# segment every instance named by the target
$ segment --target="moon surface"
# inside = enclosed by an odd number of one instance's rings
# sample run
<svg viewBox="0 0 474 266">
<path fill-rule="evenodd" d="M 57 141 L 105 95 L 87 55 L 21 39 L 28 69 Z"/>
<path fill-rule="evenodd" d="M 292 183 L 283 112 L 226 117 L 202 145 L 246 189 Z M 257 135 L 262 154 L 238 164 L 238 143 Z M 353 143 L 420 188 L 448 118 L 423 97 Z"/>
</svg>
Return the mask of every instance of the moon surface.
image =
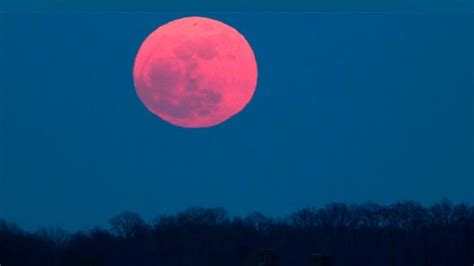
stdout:
<svg viewBox="0 0 474 266">
<path fill-rule="evenodd" d="M 257 66 L 255 56 L 251 47 L 244 37 L 234 28 L 216 20 L 202 17 L 185 17 L 165 24 L 153 31 L 144 41 L 139 49 L 135 59 L 133 72 L 134 84 L 138 96 L 148 110 L 174 125 L 189 128 L 210 127 L 221 123 L 241 111 L 252 98 L 257 84 Z"/>
</svg>

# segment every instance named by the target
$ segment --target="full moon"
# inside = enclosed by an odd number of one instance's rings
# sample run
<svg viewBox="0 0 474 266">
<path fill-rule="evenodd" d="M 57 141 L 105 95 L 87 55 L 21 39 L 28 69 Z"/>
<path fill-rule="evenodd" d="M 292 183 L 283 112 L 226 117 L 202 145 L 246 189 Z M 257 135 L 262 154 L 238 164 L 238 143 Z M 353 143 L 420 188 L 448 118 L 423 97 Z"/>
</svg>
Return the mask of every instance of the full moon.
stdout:
<svg viewBox="0 0 474 266">
<path fill-rule="evenodd" d="M 257 66 L 255 56 L 252 49 L 244 36 L 232 27 L 216 20 L 202 17 L 187 17 L 171 21 L 161 26 L 151 33 L 144 41 L 139 49 L 134 62 L 133 74 L 134 84 L 138 97 L 149 111 L 174 125 L 189 128 L 210 127 L 221 123 L 241 111 L 252 98 L 257 84 Z"/>
</svg>

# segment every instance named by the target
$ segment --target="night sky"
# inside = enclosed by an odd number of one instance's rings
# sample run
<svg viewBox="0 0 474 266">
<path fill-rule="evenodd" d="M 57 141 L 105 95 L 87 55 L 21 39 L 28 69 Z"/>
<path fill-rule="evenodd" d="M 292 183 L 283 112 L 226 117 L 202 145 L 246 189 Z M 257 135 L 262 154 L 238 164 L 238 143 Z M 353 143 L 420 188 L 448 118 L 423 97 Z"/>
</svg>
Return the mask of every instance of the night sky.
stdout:
<svg viewBox="0 0 474 266">
<path fill-rule="evenodd" d="M 60 226 L 69 230 L 83 229 L 106 224 L 109 218 L 124 210 L 136 211 L 148 220 L 162 213 L 174 213 L 193 206 L 227 208 L 232 215 L 244 215 L 255 210 L 274 216 L 282 216 L 303 207 L 323 205 L 333 201 L 351 203 L 367 202 L 389 203 L 399 200 L 415 200 L 427 205 L 446 197 L 456 202 L 464 201 L 474 203 L 473 161 L 474 13 L 377 13 L 331 12 L 325 13 L 245 12 L 187 13 L 153 12 L 34 12 L 1 14 L 0 43 L 0 105 L 1 109 L 0 158 L 0 217 L 32 230 L 42 226 Z M 242 112 L 219 126 L 203 129 L 186 129 L 173 126 L 148 112 L 137 97 L 133 85 L 132 72 L 134 57 L 144 38 L 157 27 L 173 19 L 196 14 L 220 20 L 238 29 L 254 49 L 259 69 L 259 80 L 253 99 Z"/>
</svg>

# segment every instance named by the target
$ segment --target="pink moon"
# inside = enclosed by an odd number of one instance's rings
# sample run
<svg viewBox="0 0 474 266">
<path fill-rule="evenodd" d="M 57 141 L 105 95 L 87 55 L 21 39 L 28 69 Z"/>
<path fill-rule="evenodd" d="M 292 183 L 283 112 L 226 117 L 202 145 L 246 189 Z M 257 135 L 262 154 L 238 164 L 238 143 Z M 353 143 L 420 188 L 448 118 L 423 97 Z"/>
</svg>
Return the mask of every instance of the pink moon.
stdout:
<svg viewBox="0 0 474 266">
<path fill-rule="evenodd" d="M 242 34 L 232 27 L 216 20 L 202 17 L 186 17 L 169 22 L 159 27 L 146 38 L 139 49 L 134 62 L 133 75 L 134 83 L 137 95 L 146 108 L 152 113 L 173 125 L 189 128 L 211 127 L 220 124 L 238 113 L 246 106 L 253 96 L 257 83 L 257 66 L 255 56 L 251 47 Z"/>
</svg>

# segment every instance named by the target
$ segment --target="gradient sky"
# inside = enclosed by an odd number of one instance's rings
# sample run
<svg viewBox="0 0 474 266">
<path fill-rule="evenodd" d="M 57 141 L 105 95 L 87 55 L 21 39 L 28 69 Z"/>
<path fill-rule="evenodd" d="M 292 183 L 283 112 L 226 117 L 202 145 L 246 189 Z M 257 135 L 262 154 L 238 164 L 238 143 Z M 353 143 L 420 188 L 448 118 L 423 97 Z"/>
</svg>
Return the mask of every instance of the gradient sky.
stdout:
<svg viewBox="0 0 474 266">
<path fill-rule="evenodd" d="M 388 203 L 399 200 L 415 200 L 428 204 L 447 196 L 450 200 L 474 203 L 473 153 L 474 13 L 292 13 L 278 12 L 208 13 L 142 13 L 84 12 L 66 13 L 3 13 L 0 40 L 0 101 L 2 124 L 0 136 L 0 217 L 32 230 L 42 226 L 59 226 L 72 230 L 106 224 L 109 218 L 123 210 L 136 211 L 148 220 L 161 213 L 174 213 L 191 206 L 226 207 L 231 214 L 240 215 L 253 211 L 279 216 L 303 207 L 318 206 L 335 201 L 354 203 L 369 201 Z M 186 15 L 200 15 L 220 20 L 237 28 L 254 48 L 259 68 L 259 80 L 254 98 L 243 112 L 218 126 L 206 129 L 185 129 L 172 126 L 147 111 L 137 97 L 133 86 L 132 69 L 134 57 L 143 39 L 159 25 Z"/>
</svg>

